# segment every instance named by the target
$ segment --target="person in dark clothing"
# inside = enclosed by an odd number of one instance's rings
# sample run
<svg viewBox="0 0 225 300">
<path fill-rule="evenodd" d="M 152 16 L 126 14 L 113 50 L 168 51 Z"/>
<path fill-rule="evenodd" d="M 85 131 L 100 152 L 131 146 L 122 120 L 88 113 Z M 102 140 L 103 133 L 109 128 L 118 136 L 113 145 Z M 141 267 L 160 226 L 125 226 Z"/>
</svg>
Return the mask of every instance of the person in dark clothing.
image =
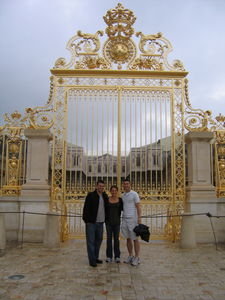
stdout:
<svg viewBox="0 0 225 300">
<path fill-rule="evenodd" d="M 106 203 L 106 222 L 105 220 L 106 225 L 107 237 L 106 257 L 106 262 L 110 263 L 113 259 L 113 251 L 114 249 L 114 254 L 115 262 L 120 263 L 120 244 L 119 240 L 120 226 L 121 210 L 122 212 L 123 204 L 122 199 L 118 197 L 118 187 L 114 185 L 110 188 L 111 196 Z M 113 240 L 114 242 L 114 248 L 112 245 Z"/>
<path fill-rule="evenodd" d="M 103 225 L 105 221 L 105 212 L 106 202 L 108 202 L 108 197 L 104 190 L 104 183 L 101 179 L 97 183 L 96 190 L 92 192 L 88 193 L 88 194 L 85 200 L 83 211 L 83 221 L 85 222 L 86 238 L 87 250 L 89 262 L 89 266 L 95 267 L 103 262 L 99 258 L 99 254 L 100 248 L 103 238 Z"/>
</svg>

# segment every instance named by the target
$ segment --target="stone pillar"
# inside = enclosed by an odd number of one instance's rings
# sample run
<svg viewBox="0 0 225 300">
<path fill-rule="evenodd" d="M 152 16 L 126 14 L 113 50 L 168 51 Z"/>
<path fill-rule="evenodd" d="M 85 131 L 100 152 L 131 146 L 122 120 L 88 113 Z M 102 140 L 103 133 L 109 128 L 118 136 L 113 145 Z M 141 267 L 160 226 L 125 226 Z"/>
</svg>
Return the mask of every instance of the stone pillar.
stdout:
<svg viewBox="0 0 225 300">
<path fill-rule="evenodd" d="M 185 136 L 185 140 L 187 144 L 188 172 L 188 183 L 186 191 L 187 195 L 186 211 L 193 213 L 205 213 L 209 212 L 213 215 L 217 215 L 217 204 L 218 200 L 216 197 L 216 192 L 212 182 L 211 176 L 212 172 L 212 166 L 210 144 L 213 138 L 213 132 L 190 132 Z M 196 242 L 214 242 L 214 238 L 208 217 L 204 216 L 195 216 L 195 220 Z"/>
<path fill-rule="evenodd" d="M 211 180 L 211 164 L 210 147 L 210 143 L 213 138 L 213 132 L 189 132 L 185 137 L 185 142 L 187 143 L 188 157 L 188 173 L 189 189 L 196 190 L 206 189 L 210 190 L 214 190 Z"/>
<path fill-rule="evenodd" d="M 26 129 L 24 133 L 28 140 L 26 183 L 22 187 L 20 199 L 20 211 L 30 212 L 35 213 L 47 213 L 49 210 L 50 188 L 48 183 L 49 163 L 49 141 L 51 137 L 50 131 L 46 129 Z M 43 241 L 46 215 L 25 214 L 24 241 Z M 20 231 L 19 240 L 21 236 L 21 227 Z M 21 216 L 22 219 L 22 213 Z"/>
<path fill-rule="evenodd" d="M 59 247 L 60 243 L 59 223 L 59 216 L 55 215 L 54 215 L 50 212 L 49 212 L 46 218 L 45 232 L 44 237 L 44 245 L 47 247 L 52 248 Z"/>
<path fill-rule="evenodd" d="M 180 247 L 183 248 L 195 248 L 196 246 L 195 228 L 194 223 L 194 217 L 189 215 L 188 213 L 182 215 L 181 230 L 181 234 Z"/>
<path fill-rule="evenodd" d="M 6 233 L 5 222 L 4 215 L 0 213 L 0 256 L 4 255 L 6 247 Z"/>
<path fill-rule="evenodd" d="M 51 137 L 49 130 L 45 129 L 25 129 L 24 133 L 28 140 L 27 166 L 26 181 L 22 188 L 22 196 L 31 195 L 35 195 L 48 196 L 49 194 L 48 174 L 49 164 L 49 141 Z"/>
</svg>

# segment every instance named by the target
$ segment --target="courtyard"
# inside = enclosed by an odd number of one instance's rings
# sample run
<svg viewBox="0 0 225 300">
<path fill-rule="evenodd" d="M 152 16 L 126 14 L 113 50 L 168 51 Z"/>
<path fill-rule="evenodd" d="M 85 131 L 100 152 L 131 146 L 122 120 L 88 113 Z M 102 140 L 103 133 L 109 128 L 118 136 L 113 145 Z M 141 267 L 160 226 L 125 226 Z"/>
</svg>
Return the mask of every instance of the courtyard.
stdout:
<svg viewBox="0 0 225 300">
<path fill-rule="evenodd" d="M 71 240 L 61 244 L 60 248 L 49 249 L 38 243 L 25 243 L 22 248 L 21 245 L 9 245 L 5 254 L 0 257 L 0 300 L 7 300 L 15 299 L 34 300 L 159 300 L 225 300 L 225 247 L 220 244 L 217 251 L 214 244 L 200 245 L 194 249 L 181 249 L 178 243 L 172 243 L 164 241 L 152 241 L 148 243 L 141 242 L 141 263 L 137 268 L 123 263 L 104 263 L 96 268 L 92 268 L 88 264 L 85 240 Z M 127 256 L 125 241 L 121 240 L 121 247 L 122 252 L 121 261 Z M 105 240 L 101 249 L 101 258 L 105 260 Z"/>
</svg>

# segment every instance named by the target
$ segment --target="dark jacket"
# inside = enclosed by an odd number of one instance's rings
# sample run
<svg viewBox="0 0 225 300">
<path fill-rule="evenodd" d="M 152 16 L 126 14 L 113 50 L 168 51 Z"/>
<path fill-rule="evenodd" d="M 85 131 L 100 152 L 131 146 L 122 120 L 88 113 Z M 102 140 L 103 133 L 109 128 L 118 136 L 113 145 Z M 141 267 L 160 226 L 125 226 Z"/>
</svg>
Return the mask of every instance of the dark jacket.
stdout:
<svg viewBox="0 0 225 300">
<path fill-rule="evenodd" d="M 95 223 L 96 221 L 98 211 L 99 203 L 99 196 L 97 192 L 97 190 L 94 191 L 89 193 L 88 194 L 86 197 L 83 210 L 83 215 L 82 217 L 84 222 L 87 223 Z M 108 197 L 106 193 L 104 191 L 102 195 L 106 208 L 106 202 L 108 201 Z"/>
<path fill-rule="evenodd" d="M 147 242 L 149 242 L 150 234 L 149 227 L 143 224 L 140 224 L 136 226 L 133 230 L 136 234 L 136 235 L 141 237 L 141 239 Z"/>
</svg>

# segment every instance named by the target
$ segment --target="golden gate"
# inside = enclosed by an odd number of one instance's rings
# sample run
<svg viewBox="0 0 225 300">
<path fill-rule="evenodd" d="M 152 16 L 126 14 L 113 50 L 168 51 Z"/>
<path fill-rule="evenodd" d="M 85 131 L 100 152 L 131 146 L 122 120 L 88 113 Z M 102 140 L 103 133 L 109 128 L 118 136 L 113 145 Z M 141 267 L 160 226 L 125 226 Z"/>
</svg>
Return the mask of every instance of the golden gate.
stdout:
<svg viewBox="0 0 225 300">
<path fill-rule="evenodd" d="M 83 201 L 88 191 L 93 190 L 98 179 L 104 179 L 107 192 L 112 184 L 117 184 L 121 190 L 121 180 L 128 177 L 131 181 L 133 189 L 138 192 L 142 200 L 142 209 L 145 223 L 149 226 L 154 237 L 170 237 L 174 240 L 179 233 L 179 218 L 173 223 L 167 215 L 182 212 L 185 196 L 184 114 L 185 95 L 184 90 L 186 73 L 181 62 L 176 59 L 171 66 L 166 59 L 172 48 L 170 43 L 161 33 L 146 35 L 138 31 L 134 37 L 134 30 L 132 26 L 136 18 L 130 10 L 124 9 L 120 3 L 116 8 L 107 12 L 103 19 L 108 26 L 105 31 L 99 31 L 95 34 L 85 34 L 78 30 L 77 34 L 68 41 L 67 48 L 71 53 L 71 60 L 67 63 L 63 57 L 58 59 L 52 72 L 54 117 L 52 152 L 52 207 L 75 217 L 63 218 L 63 238 L 83 235 L 84 227 L 81 217 Z M 138 47 L 132 37 L 139 40 Z M 163 216 L 160 218 L 151 218 L 159 215 Z M 103 35 L 104 42 L 100 43 Z"/>
</svg>

